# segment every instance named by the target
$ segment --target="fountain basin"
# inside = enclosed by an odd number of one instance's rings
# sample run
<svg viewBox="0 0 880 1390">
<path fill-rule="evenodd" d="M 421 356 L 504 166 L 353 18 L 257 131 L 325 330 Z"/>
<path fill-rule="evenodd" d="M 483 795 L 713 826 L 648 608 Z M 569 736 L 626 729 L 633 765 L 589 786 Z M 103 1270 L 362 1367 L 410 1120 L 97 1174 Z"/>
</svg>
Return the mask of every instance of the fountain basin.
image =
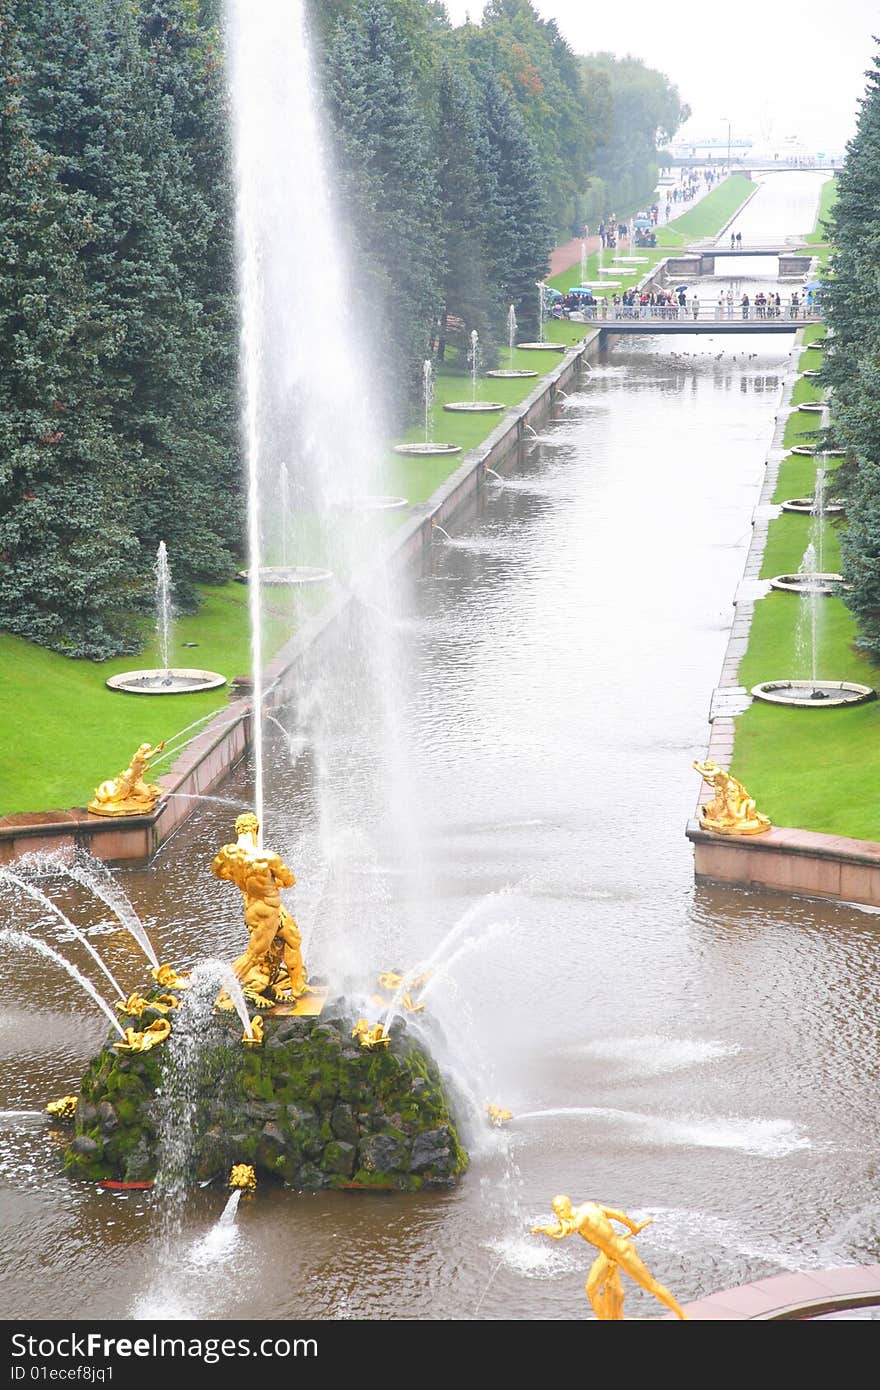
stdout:
<svg viewBox="0 0 880 1390">
<path fill-rule="evenodd" d="M 367 495 L 338 501 L 335 505 L 341 509 L 360 512 L 397 510 L 405 508 L 409 505 L 408 499 L 404 497 L 377 495 Z"/>
<path fill-rule="evenodd" d="M 644 264 L 648 264 L 649 258 L 635 255 L 613 257 L 614 263 Z"/>
<path fill-rule="evenodd" d="M 543 351 L 548 351 L 565 352 L 567 349 L 567 345 L 548 342 L 525 342 L 516 344 L 520 350 Z M 603 284 L 604 287 L 604 282 L 598 282 Z"/>
<path fill-rule="evenodd" d="M 301 566 L 262 566 L 259 571 L 260 584 L 280 587 L 305 585 L 326 582 L 334 578 L 331 571 L 315 567 Z M 236 577 L 237 582 L 245 583 L 249 581 L 250 570 L 241 570 Z"/>
<path fill-rule="evenodd" d="M 797 574 L 783 574 L 773 577 L 770 581 L 771 588 L 801 594 L 814 594 L 830 596 L 842 593 L 847 587 L 841 574 L 822 572 L 808 572 Z"/>
<path fill-rule="evenodd" d="M 195 668 L 169 668 L 168 670 L 158 669 L 146 669 L 123 672 L 108 678 L 105 684 L 111 689 L 140 695 L 174 695 L 206 691 L 218 688 L 227 683 L 227 678 L 216 672 Z"/>
<path fill-rule="evenodd" d="M 537 371 L 508 369 L 488 370 L 485 375 L 492 378 L 510 379 L 523 378 L 533 378 L 538 376 Z"/>
<path fill-rule="evenodd" d="M 781 504 L 783 512 L 811 514 L 815 505 L 815 500 L 809 497 L 788 499 Z M 823 502 L 822 511 L 823 516 L 842 514 L 845 510 L 845 500 L 841 498 L 833 498 Z"/>
<path fill-rule="evenodd" d="M 821 414 L 827 408 L 826 405 L 820 402 L 808 402 L 795 406 L 794 411 L 798 410 L 809 413 Z"/>
<path fill-rule="evenodd" d="M 821 374 L 821 370 L 813 369 L 808 369 L 800 374 L 801 378 L 818 378 Z"/>
<path fill-rule="evenodd" d="M 752 688 L 751 693 L 755 698 L 766 702 L 802 708 L 831 708 L 868 702 L 876 698 L 878 693 L 873 689 L 857 683 L 822 680 L 786 680 L 762 682 Z"/>
<path fill-rule="evenodd" d="M 461 452 L 461 447 L 453 444 L 436 442 L 425 442 L 423 443 L 404 444 L 393 446 L 394 452 L 402 455 L 420 457 L 451 455 Z"/>
<path fill-rule="evenodd" d="M 452 412 L 482 413 L 500 411 L 506 408 L 503 403 L 497 402 L 475 401 L 477 402 L 452 402 L 444 404 L 443 409 Z"/>
</svg>

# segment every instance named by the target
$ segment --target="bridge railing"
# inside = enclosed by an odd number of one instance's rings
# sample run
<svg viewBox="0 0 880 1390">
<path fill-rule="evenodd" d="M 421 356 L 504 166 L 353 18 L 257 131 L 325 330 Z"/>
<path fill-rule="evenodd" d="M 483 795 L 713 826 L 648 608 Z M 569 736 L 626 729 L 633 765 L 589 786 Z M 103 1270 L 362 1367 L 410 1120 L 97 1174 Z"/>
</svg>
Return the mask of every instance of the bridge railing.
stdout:
<svg viewBox="0 0 880 1390">
<path fill-rule="evenodd" d="M 821 321 L 821 312 L 816 305 L 808 307 L 802 302 L 795 306 L 784 304 L 778 309 L 774 306 L 744 306 L 737 302 L 720 306 L 713 301 L 702 301 L 696 306 L 688 305 L 617 305 L 604 301 L 594 306 L 584 306 L 570 315 L 575 322 L 648 321 L 716 323 L 751 321 L 784 320 L 796 323 Z"/>
</svg>

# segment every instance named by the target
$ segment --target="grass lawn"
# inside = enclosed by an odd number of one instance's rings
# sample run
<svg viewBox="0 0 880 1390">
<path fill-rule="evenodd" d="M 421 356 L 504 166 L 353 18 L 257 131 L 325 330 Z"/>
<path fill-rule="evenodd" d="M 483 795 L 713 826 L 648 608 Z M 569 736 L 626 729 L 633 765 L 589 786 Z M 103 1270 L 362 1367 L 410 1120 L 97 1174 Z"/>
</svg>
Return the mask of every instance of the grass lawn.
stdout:
<svg viewBox="0 0 880 1390">
<path fill-rule="evenodd" d="M 813 230 L 805 236 L 804 240 L 811 245 L 819 244 L 826 245 L 827 230 L 824 225 L 831 213 L 837 198 L 838 184 L 837 175 L 824 182 L 821 188 L 820 200 L 815 224 Z"/>
<path fill-rule="evenodd" d="M 880 701 L 847 709 L 787 709 L 756 701 L 737 720 L 732 770 L 776 824 L 873 841 L 880 841 L 880 804 L 875 792 L 880 774 Z M 792 594 L 774 591 L 756 603 L 748 647 L 739 669 L 739 681 L 748 688 L 766 679 L 809 678 L 808 657 L 798 652 L 798 621 L 804 601 Z M 880 668 L 857 649 L 855 622 L 841 598 L 822 598 L 819 609 L 817 674 L 824 679 L 849 680 L 880 689 Z M 810 517 L 785 513 L 771 523 L 761 572 L 763 577 L 796 571 L 808 542 Z M 818 460 L 790 455 L 781 463 L 774 501 L 812 494 Z M 827 571 L 839 570 L 839 526 L 826 522 L 822 562 Z M 811 417 L 796 413 L 787 423 L 786 440 L 807 423 Z M 820 353 L 802 353 L 800 369 L 821 365 Z M 808 325 L 804 339 L 815 342 L 825 334 L 823 325 Z M 838 461 L 828 460 L 829 472 Z"/>
<path fill-rule="evenodd" d="M 735 174 L 727 178 L 684 214 L 658 229 L 657 241 L 660 245 L 667 248 L 679 247 L 689 242 L 720 233 L 721 230 L 756 188 L 754 183 L 741 174 Z"/>
<path fill-rule="evenodd" d="M 736 722 L 736 741 L 732 770 L 776 824 L 869 840 L 880 840 L 880 803 L 875 793 L 880 775 L 880 701 L 848 709 L 786 709 L 756 701 Z M 762 680 L 809 677 L 810 672 L 799 662 L 796 650 L 797 615 L 802 600 L 791 594 L 776 592 L 756 603 L 748 650 L 740 666 L 740 681 L 748 688 Z M 851 680 L 880 689 L 880 670 L 854 647 L 855 625 L 841 598 L 821 599 L 817 674 L 825 679 Z"/>
</svg>

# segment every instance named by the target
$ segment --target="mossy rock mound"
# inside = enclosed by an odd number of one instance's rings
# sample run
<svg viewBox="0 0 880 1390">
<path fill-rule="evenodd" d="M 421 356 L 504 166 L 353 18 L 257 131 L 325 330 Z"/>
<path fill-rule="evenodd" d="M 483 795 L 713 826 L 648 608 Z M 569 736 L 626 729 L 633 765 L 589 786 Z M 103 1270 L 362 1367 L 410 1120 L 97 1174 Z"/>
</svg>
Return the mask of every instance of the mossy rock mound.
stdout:
<svg viewBox="0 0 880 1390">
<path fill-rule="evenodd" d="M 175 1047 L 175 1038 L 147 1053 L 117 1053 L 110 1040 L 87 1069 L 80 1091 L 75 1135 L 65 1154 L 68 1172 L 87 1180 L 147 1181 L 156 1178 L 162 1149 L 166 1169 L 169 1132 L 177 1155 L 173 1181 L 191 1183 L 226 1176 L 234 1163 L 252 1163 L 259 1178 L 271 1177 L 297 1189 L 358 1188 L 410 1190 L 454 1185 L 467 1167 L 468 1158 L 459 1140 L 450 1102 L 437 1066 L 400 1021 L 392 1026 L 390 1046 L 366 1051 L 351 1036 L 353 1017 L 341 1000 L 316 1018 L 266 1017 L 263 1045 L 255 1048 L 243 1046 L 238 1016 L 212 1014 L 198 1034 L 197 1046 Z M 189 1057 L 185 1074 L 178 1062 L 178 1052 Z"/>
</svg>

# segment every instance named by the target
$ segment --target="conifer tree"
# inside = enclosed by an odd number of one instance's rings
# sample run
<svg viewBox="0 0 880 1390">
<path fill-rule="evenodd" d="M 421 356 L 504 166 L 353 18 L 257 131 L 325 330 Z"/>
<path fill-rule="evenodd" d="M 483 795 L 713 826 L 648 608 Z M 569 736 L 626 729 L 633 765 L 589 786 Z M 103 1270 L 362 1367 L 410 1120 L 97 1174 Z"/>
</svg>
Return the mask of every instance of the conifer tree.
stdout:
<svg viewBox="0 0 880 1390">
<path fill-rule="evenodd" d="M 40 144 L 29 120 L 25 100 L 32 74 L 24 59 L 16 20 L 21 8 L 8 0 L 0 0 L 0 269 L 0 626 L 69 655 L 97 658 L 138 648 L 140 638 L 131 618 L 142 595 L 137 563 L 138 547 L 130 522 L 131 469 L 113 425 L 119 397 L 104 377 L 103 363 L 116 350 L 119 329 L 96 301 L 83 273 L 82 257 L 95 233 L 93 204 L 60 178 L 60 161 Z"/>
</svg>

